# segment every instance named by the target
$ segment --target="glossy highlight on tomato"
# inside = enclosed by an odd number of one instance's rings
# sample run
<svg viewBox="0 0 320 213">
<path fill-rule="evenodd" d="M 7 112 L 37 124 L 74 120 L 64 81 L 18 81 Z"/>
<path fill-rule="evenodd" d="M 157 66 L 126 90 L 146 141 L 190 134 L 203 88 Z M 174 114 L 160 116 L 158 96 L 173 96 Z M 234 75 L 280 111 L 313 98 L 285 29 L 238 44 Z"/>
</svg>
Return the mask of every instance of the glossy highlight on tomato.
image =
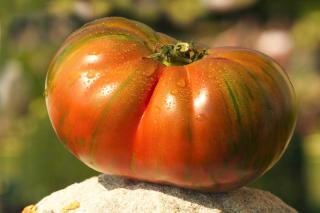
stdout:
<svg viewBox="0 0 320 213">
<path fill-rule="evenodd" d="M 228 47 L 207 49 L 192 44 L 181 42 L 161 33 L 156 32 L 142 23 L 118 17 L 111 17 L 97 20 L 85 25 L 68 37 L 56 54 L 50 65 L 46 81 L 46 103 L 51 122 L 59 138 L 76 157 L 90 167 L 104 173 L 206 191 L 228 191 L 242 186 L 262 175 L 276 163 L 285 151 L 293 132 L 296 120 L 296 102 L 293 87 L 283 69 L 269 57 L 253 50 Z"/>
</svg>

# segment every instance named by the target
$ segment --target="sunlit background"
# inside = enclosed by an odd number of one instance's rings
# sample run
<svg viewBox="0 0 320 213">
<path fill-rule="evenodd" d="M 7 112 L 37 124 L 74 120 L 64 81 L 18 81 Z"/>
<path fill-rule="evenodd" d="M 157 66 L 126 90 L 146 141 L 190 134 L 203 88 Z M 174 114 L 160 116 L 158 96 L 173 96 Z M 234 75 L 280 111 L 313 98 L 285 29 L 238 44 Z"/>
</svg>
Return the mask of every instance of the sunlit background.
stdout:
<svg viewBox="0 0 320 213">
<path fill-rule="evenodd" d="M 56 0 L 52 1 L 34 0 L 0 0 L 0 156 L 0 213 L 19 212 L 26 205 L 35 203 L 44 196 L 75 182 L 97 174 L 73 157 L 56 138 L 47 115 L 43 94 L 45 77 L 49 61 L 66 36 L 86 22 L 99 17 L 110 16 L 121 16 L 138 20 L 147 24 L 155 29 L 185 41 L 199 41 L 213 47 L 229 45 L 247 47 L 259 50 L 273 57 L 286 68 L 296 89 L 300 109 L 297 127 L 292 141 L 283 157 L 275 167 L 251 186 L 271 192 L 301 212 L 320 212 L 320 6 L 320 0 L 283 0 L 279 1 L 257 0 L 105 0 Z"/>
</svg>

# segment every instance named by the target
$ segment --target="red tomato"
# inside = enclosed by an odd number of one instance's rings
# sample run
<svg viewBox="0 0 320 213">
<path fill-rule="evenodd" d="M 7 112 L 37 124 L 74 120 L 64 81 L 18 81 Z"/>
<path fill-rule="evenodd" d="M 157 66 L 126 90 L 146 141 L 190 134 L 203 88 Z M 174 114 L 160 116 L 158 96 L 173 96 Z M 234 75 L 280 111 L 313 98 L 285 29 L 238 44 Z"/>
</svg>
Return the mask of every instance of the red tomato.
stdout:
<svg viewBox="0 0 320 213">
<path fill-rule="evenodd" d="M 227 191 L 244 185 L 265 173 L 279 160 L 287 146 L 295 126 L 296 114 L 295 94 L 287 75 L 280 66 L 267 56 L 253 50 L 234 48 L 223 48 L 205 49 L 188 43 L 180 42 L 163 34 L 158 33 L 141 23 L 127 19 L 114 17 L 101 19 L 88 24 L 72 34 L 64 43 L 53 59 L 48 72 L 46 84 L 46 102 L 51 121 L 56 132 L 60 139 L 75 156 L 91 168 L 104 173 L 124 176 L 137 179 L 176 185 L 183 187 L 207 191 Z"/>
</svg>

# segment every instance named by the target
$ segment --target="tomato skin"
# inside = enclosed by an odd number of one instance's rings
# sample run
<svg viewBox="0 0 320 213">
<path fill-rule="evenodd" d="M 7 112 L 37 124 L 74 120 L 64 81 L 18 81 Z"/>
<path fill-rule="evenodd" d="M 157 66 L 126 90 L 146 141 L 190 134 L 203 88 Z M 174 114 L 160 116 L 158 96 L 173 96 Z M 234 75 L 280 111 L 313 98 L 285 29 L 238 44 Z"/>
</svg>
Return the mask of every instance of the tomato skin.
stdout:
<svg viewBox="0 0 320 213">
<path fill-rule="evenodd" d="M 159 33 L 140 23 L 122 18 L 104 18 L 88 24 L 67 38 L 50 65 L 46 83 L 46 101 L 49 115 L 54 128 L 60 139 L 75 156 L 91 168 L 107 174 L 118 175 L 155 182 L 166 183 L 188 188 L 207 191 L 227 191 L 243 186 L 265 173 L 279 160 L 289 143 L 296 121 L 296 106 L 294 90 L 285 71 L 270 58 L 258 52 L 246 49 L 232 48 L 211 48 L 207 56 L 190 64 L 182 66 L 166 66 L 148 57 L 165 44 L 176 43 L 174 39 Z"/>
</svg>

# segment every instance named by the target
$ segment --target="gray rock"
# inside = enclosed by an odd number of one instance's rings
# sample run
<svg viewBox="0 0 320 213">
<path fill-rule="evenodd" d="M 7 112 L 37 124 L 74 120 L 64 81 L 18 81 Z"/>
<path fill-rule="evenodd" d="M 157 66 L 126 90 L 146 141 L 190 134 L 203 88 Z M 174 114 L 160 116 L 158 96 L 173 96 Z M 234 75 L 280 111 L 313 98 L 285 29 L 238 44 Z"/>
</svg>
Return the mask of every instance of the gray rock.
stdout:
<svg viewBox="0 0 320 213">
<path fill-rule="evenodd" d="M 275 212 L 279 213 L 284 212 L 298 212 L 270 193 L 256 189 L 244 187 L 234 191 L 226 193 L 203 193 L 171 186 L 141 182 L 107 175 L 101 175 L 98 177 L 93 177 L 82 182 L 73 184 L 44 198 L 34 206 L 28 207 L 34 212 L 46 213 L 59 212 L 84 213 L 127 212 L 137 212 L 141 213 L 148 212 L 182 212 L 186 213 L 191 212 L 207 213 L 230 212 Z"/>
</svg>

